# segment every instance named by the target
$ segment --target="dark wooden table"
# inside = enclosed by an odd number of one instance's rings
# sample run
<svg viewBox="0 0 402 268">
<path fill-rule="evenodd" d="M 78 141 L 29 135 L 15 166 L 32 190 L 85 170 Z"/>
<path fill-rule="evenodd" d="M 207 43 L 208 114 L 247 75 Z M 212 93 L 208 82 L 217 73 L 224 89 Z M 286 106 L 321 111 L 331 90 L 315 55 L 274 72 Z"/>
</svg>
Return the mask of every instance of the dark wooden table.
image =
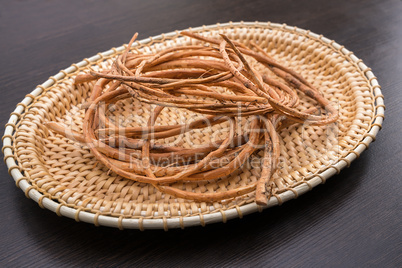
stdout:
<svg viewBox="0 0 402 268">
<path fill-rule="evenodd" d="M 375 142 L 352 166 L 305 195 L 284 204 L 243 218 L 202 227 L 189 228 L 184 230 L 156 231 L 120 230 L 76 222 L 72 219 L 57 217 L 54 213 L 40 208 L 34 201 L 27 199 L 8 174 L 4 162 L 0 166 L 0 267 L 64 267 L 121 266 L 144 267 L 240 266 L 245 267 L 402 267 L 402 247 L 400 194 L 401 190 L 402 126 L 400 103 L 402 99 L 402 2 L 398 0 L 362 0 L 322 1 L 314 0 L 252 1 L 229 0 L 187 1 L 181 0 L 159 1 L 154 0 L 140 1 L 119 0 L 115 1 L 52 1 L 26 0 L 22 1 L 0 1 L 0 98 L 1 126 L 5 125 L 16 104 L 28 93 L 52 75 L 76 62 L 112 47 L 127 43 L 134 32 L 138 31 L 142 38 L 178 29 L 231 21 L 268 21 L 284 23 L 313 31 L 335 40 L 353 52 L 371 68 L 381 84 L 387 107 L 385 123 Z"/>
</svg>

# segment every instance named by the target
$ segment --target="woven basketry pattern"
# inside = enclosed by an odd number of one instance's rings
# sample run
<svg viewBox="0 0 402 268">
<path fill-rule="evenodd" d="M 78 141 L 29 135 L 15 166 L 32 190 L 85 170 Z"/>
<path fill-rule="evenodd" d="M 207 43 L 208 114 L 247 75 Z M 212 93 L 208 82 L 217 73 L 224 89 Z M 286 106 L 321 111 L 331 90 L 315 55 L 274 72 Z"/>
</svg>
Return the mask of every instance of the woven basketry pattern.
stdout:
<svg viewBox="0 0 402 268">
<path fill-rule="evenodd" d="M 93 222 L 97 225 L 99 216 L 111 216 L 118 219 L 118 226 L 122 227 L 123 220 L 132 219 L 137 220 L 142 230 L 142 220 L 162 220 L 163 227 L 167 229 L 167 219 L 177 218 L 183 228 L 183 217 L 199 216 L 201 225 L 205 224 L 203 217 L 209 214 L 222 213 L 222 221 L 226 221 L 225 211 L 235 209 L 241 217 L 240 207 L 255 203 L 253 193 L 230 200 L 212 203 L 196 202 L 173 197 L 158 191 L 151 185 L 135 182 L 116 175 L 99 163 L 85 146 L 47 130 L 43 122 L 58 121 L 81 133 L 84 110 L 80 107 L 90 95 L 92 84 L 78 88 L 73 85 L 75 75 L 90 69 L 100 70 L 110 67 L 114 59 L 123 49 L 115 49 L 107 56 L 99 53 L 97 61 L 85 60 L 87 64 L 81 67 L 75 64 L 75 71 L 64 74 L 62 79 L 50 78 L 54 82 L 49 88 L 42 87 L 42 94 L 29 96 L 32 100 L 23 110 L 15 127 L 11 145 L 5 149 L 12 149 L 16 165 L 23 175 L 16 181 L 25 180 L 30 185 L 27 194 L 34 188 L 40 195 L 38 202 L 42 206 L 42 199 L 47 198 L 60 204 L 55 212 L 59 214 L 62 206 L 74 209 L 75 217 L 78 221 L 80 212 L 94 213 Z M 205 35 L 214 36 L 222 33 L 247 45 L 251 41 L 255 42 L 280 63 L 297 71 L 324 94 L 338 109 L 340 117 L 336 123 L 324 126 L 295 125 L 281 131 L 281 154 L 279 167 L 274 177 L 273 197 L 278 204 L 282 202 L 281 194 L 288 192 L 298 195 L 297 187 L 303 184 L 311 187 L 309 181 L 318 175 L 323 182 L 327 177 L 320 174 L 331 168 L 338 172 L 342 167 L 336 165 L 342 160 L 348 165 L 360 154 L 355 149 L 369 138 L 373 140 L 375 135 L 369 133 L 375 123 L 379 129 L 382 124 L 374 121 L 378 118 L 378 95 L 374 91 L 379 89 L 359 66 L 360 61 L 351 60 L 352 53 L 345 54 L 342 47 L 335 48 L 332 42 L 325 42 L 321 36 L 312 37 L 308 31 L 277 25 L 241 23 L 195 29 Z M 216 181 L 208 182 L 176 183 L 175 187 L 196 192 L 219 192 L 255 182 L 258 178 L 261 170 L 259 165 L 262 155 L 256 153 L 242 170 L 229 177 Z M 140 126 L 147 123 L 151 106 L 132 99 L 121 102 L 107 113 L 109 117 L 124 126 Z M 164 139 L 159 142 L 187 147 L 200 145 L 215 139 L 224 138 L 227 131 L 227 123 L 222 123 L 209 128 L 193 130 L 173 138 Z M 136 42 L 132 49 L 142 53 L 148 53 L 175 46 L 179 46 L 198 42 L 182 36 L 177 32 L 142 42 Z M 155 125 L 168 125 L 194 120 L 200 115 L 182 109 L 171 108 L 163 110 Z M 301 95 L 300 109 L 306 109 L 315 104 Z M 352 153 L 356 155 L 352 158 L 346 157 Z M 241 127 L 248 127 L 245 120 Z M 254 66 L 262 71 L 261 66 Z"/>
</svg>

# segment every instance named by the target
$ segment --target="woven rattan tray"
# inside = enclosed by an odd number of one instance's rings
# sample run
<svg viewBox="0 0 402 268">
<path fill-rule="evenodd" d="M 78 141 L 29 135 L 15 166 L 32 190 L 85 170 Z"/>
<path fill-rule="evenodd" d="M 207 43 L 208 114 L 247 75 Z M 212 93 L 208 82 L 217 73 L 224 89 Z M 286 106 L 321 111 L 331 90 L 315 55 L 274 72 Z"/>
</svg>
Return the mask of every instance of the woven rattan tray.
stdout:
<svg viewBox="0 0 402 268">
<path fill-rule="evenodd" d="M 47 130 L 43 123 L 49 121 L 59 121 L 80 132 L 84 112 L 79 108 L 88 96 L 92 86 L 79 90 L 72 84 L 76 75 L 91 68 L 98 70 L 110 66 L 114 57 L 122 53 L 126 46 L 120 46 L 86 59 L 65 69 L 38 86 L 19 103 L 8 121 L 3 139 L 3 151 L 10 174 L 21 189 L 41 207 L 52 211 L 59 215 L 98 225 L 134 229 L 168 229 L 222 222 L 264 209 L 255 204 L 254 195 L 250 194 L 231 200 L 213 203 L 199 203 L 163 195 L 151 186 L 128 180 L 107 172 L 107 168 L 97 163 L 87 148 Z M 338 107 L 340 117 L 337 123 L 323 127 L 296 125 L 282 131 L 280 167 L 274 176 L 275 188 L 267 207 L 277 205 L 303 194 L 351 164 L 374 140 L 383 122 L 385 108 L 380 87 L 370 68 L 344 47 L 322 36 L 294 27 L 271 23 L 242 22 L 212 25 L 189 29 L 207 35 L 216 35 L 222 31 L 231 38 L 246 43 L 252 41 L 258 44 L 277 60 L 300 73 L 311 83 L 322 90 L 325 96 Z M 256 181 L 260 171 L 259 166 L 252 166 L 221 182 L 195 182 L 189 190 L 197 192 L 208 192 L 231 188 L 236 184 L 245 185 Z M 144 53 L 194 42 L 177 31 L 135 42 L 132 49 Z M 123 106 L 119 108 L 122 115 L 127 117 L 127 124 L 143 124 L 149 113 L 149 106 L 136 103 L 134 113 Z M 181 118 L 191 117 L 191 113 L 182 110 L 166 109 L 166 116 L 160 115 L 161 124 L 177 123 Z M 208 130 L 194 130 L 182 136 L 183 144 L 190 139 L 199 143 L 210 139 Z M 301 104 L 308 108 L 308 101 Z"/>
</svg>

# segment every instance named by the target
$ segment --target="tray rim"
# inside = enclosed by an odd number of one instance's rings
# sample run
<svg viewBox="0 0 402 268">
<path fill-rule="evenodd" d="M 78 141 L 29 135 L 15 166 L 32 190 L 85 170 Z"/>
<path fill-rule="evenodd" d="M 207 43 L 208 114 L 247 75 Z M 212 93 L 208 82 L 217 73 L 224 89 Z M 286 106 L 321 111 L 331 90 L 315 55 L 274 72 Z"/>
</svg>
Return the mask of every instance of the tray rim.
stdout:
<svg viewBox="0 0 402 268">
<path fill-rule="evenodd" d="M 25 193 L 26 197 L 33 199 L 41 207 L 50 210 L 58 215 L 93 224 L 97 226 L 104 226 L 122 229 L 161 229 L 182 228 L 220 222 L 225 223 L 228 219 L 241 218 L 245 215 L 269 208 L 298 197 L 312 189 L 347 167 L 364 152 L 375 139 L 382 126 L 385 111 L 384 98 L 379 83 L 370 68 L 364 64 L 362 60 L 357 57 L 343 46 L 321 35 L 300 28 L 277 23 L 265 22 L 247 22 L 241 21 L 237 22 L 220 23 L 187 29 L 195 31 L 204 30 L 212 30 L 227 27 L 270 27 L 276 29 L 296 32 L 321 41 L 328 45 L 349 58 L 357 65 L 362 73 L 368 80 L 374 94 L 374 118 L 368 130 L 355 148 L 344 157 L 339 159 L 335 164 L 330 165 L 324 170 L 316 174 L 312 178 L 289 190 L 272 197 L 269 201 L 267 206 L 259 206 L 254 203 L 247 204 L 230 209 L 206 214 L 199 214 L 192 216 L 155 219 L 140 218 L 136 219 L 103 215 L 72 208 L 57 202 L 37 191 L 22 174 L 15 158 L 12 144 L 13 134 L 16 129 L 16 124 L 30 103 L 50 87 L 69 74 L 106 57 L 126 49 L 126 44 L 97 54 L 72 65 L 53 76 L 43 83 L 39 85 L 20 102 L 12 113 L 5 127 L 5 131 L 2 138 L 3 144 L 2 150 L 9 175 L 13 177 L 17 186 Z M 147 38 L 134 43 L 133 46 L 150 43 L 163 38 L 176 35 L 178 30 Z"/>
</svg>

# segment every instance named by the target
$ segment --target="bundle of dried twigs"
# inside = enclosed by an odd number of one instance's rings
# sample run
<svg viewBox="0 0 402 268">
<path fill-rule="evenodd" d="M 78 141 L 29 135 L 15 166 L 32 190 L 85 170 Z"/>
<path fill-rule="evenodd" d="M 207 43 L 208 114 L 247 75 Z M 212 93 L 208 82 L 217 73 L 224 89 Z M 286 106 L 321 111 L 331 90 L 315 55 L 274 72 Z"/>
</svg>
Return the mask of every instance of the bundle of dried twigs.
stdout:
<svg viewBox="0 0 402 268">
<path fill-rule="evenodd" d="M 257 204 L 265 205 L 270 195 L 270 180 L 277 167 L 280 154 L 278 130 L 293 124 L 307 122 L 314 125 L 328 124 L 337 120 L 338 115 L 336 110 L 322 94 L 299 74 L 275 61 L 253 42 L 249 48 L 222 35 L 220 39 L 207 38 L 191 32 L 181 32 L 186 36 L 199 40 L 202 44 L 176 47 L 153 54 L 140 54 L 128 51 L 138 34 L 135 34 L 124 53 L 117 57 L 112 69 L 78 75 L 75 80 L 76 86 L 96 80 L 89 100 L 84 106 L 86 110 L 83 126 L 83 133 L 75 132 L 58 123 L 52 122 L 46 123 L 51 130 L 85 144 L 97 159 L 112 171 L 128 179 L 151 184 L 160 191 L 177 197 L 203 202 L 212 202 L 232 198 L 255 191 Z M 176 188 L 171 185 L 180 181 L 185 182 L 207 180 L 218 180 L 239 170 L 254 152 L 263 150 L 261 177 L 256 183 L 223 192 L 209 193 L 197 193 Z M 146 103 L 155 105 L 146 127 L 122 127 L 109 120 L 104 107 L 129 98 L 134 98 Z M 191 130 L 203 128 L 228 121 L 229 129 L 227 138 L 189 149 L 161 144 L 156 140 L 175 136 Z M 184 124 L 170 125 L 155 125 L 155 121 L 165 106 L 187 109 L 206 117 Z M 304 94 L 316 102 L 316 108 L 300 111 L 296 108 L 299 102 L 298 94 Z M 250 128 L 242 133 L 235 133 L 239 115 L 249 118 Z M 273 75 L 267 75 L 256 71 L 250 64 L 250 60 L 264 66 Z M 318 109 L 325 109 L 326 114 L 314 115 Z"/>
</svg>

